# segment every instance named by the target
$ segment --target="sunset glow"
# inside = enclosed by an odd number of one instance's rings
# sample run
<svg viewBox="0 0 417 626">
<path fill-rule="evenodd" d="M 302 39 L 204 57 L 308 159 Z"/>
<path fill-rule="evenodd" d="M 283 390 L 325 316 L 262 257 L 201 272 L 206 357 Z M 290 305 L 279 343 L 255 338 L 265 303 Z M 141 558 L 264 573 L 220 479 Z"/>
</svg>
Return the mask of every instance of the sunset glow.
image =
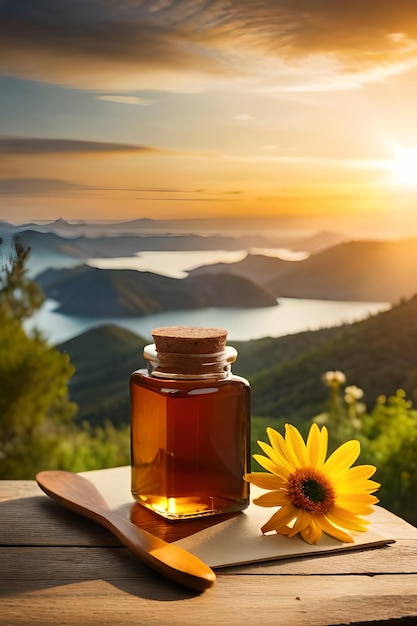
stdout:
<svg viewBox="0 0 417 626">
<path fill-rule="evenodd" d="M 414 212 L 417 190 L 417 119 L 414 112 L 417 95 L 417 16 L 406 1 L 379 3 L 378 12 L 365 3 L 324 3 L 271 1 L 228 3 L 218 0 L 197 4 L 189 0 L 109 3 L 105 0 L 43 3 L 35 13 L 28 0 L 3 3 L 0 9 L 0 219 L 20 222 L 37 219 L 108 219 L 265 216 L 327 219 L 356 227 L 361 220 L 371 230 L 386 224 L 386 232 L 417 230 Z"/>
<path fill-rule="evenodd" d="M 393 180 L 400 185 L 413 187 L 412 186 L 417 187 L 417 147 L 411 147 L 409 148 L 398 148 L 392 164 Z"/>
</svg>

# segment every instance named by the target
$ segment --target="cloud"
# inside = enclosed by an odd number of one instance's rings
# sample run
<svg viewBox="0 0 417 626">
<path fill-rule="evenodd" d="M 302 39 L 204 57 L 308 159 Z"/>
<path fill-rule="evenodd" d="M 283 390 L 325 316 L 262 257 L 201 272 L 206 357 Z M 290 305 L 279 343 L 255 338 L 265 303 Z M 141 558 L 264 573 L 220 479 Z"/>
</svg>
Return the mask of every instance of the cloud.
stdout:
<svg viewBox="0 0 417 626">
<path fill-rule="evenodd" d="M 142 187 L 138 188 L 120 187 L 106 187 L 80 184 L 67 181 L 62 179 L 50 178 L 6 178 L 0 179 L 0 196 L 64 196 L 78 194 L 88 192 L 90 195 L 98 193 L 105 193 L 107 197 L 115 192 L 118 194 L 126 192 L 144 194 L 151 193 L 174 194 L 183 192 L 186 190 L 174 188 L 152 188 Z"/>
<path fill-rule="evenodd" d="M 91 187 L 83 185 L 71 183 L 60 179 L 22 178 L 5 178 L 0 180 L 0 196 L 39 196 L 62 195 L 72 194 L 72 193 L 91 189 Z"/>
<path fill-rule="evenodd" d="M 234 119 L 237 121 L 241 121 L 245 122 L 246 121 L 250 121 L 256 119 L 254 116 L 246 113 L 242 113 L 235 116 Z"/>
<path fill-rule="evenodd" d="M 0 6 L 0 70 L 9 75 L 92 89 L 136 90 L 141 89 L 178 90 L 199 90 L 213 82 L 247 77 L 257 72 L 278 75 L 283 66 L 293 66 L 314 55 L 333 59 L 336 68 L 347 75 L 361 73 L 361 79 L 366 81 L 365 71 L 377 68 L 399 72 L 417 63 L 417 13 L 414 0 L 401 0 L 381 2 L 309 0 L 241 0 L 237 3 L 226 0 L 126 0 L 122 2 L 109 2 L 105 0 L 45 0 L 35 4 L 30 0 L 3 0 Z M 378 73 L 371 77 L 378 80 Z"/>
<path fill-rule="evenodd" d="M 129 96 L 117 95 L 100 95 L 96 96 L 96 98 L 103 101 L 107 101 L 115 103 L 131 105 L 148 106 L 152 105 L 154 102 L 154 100 L 146 98 L 142 98 L 137 96 Z"/>
<path fill-rule="evenodd" d="M 56 154 L 77 154 L 127 152 L 144 152 L 146 153 L 159 152 L 158 149 L 146 146 L 128 144 L 77 140 L 37 138 L 17 137 L 0 137 L 0 155 Z"/>
<path fill-rule="evenodd" d="M 22 197 L 26 196 L 51 197 L 58 197 L 87 194 L 91 197 L 99 195 L 115 198 L 126 198 L 126 194 L 133 194 L 127 197 L 150 200 L 191 201 L 198 195 L 200 200 L 213 201 L 217 199 L 209 196 L 221 197 L 225 195 L 235 196 L 243 193 L 238 190 L 229 190 L 209 191 L 205 189 L 193 189 L 166 187 L 107 187 L 81 184 L 53 178 L 16 178 L 0 178 L 0 196 L 7 197 Z"/>
</svg>

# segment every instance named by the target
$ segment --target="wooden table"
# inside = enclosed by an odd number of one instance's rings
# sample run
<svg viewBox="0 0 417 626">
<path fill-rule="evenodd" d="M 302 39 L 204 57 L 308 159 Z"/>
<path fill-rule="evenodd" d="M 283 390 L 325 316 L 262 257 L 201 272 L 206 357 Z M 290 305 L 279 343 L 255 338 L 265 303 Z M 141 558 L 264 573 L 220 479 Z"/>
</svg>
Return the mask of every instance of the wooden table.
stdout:
<svg viewBox="0 0 417 626">
<path fill-rule="evenodd" d="M 105 529 L 62 508 L 42 493 L 35 481 L 0 481 L 0 624 L 10 626 L 51 625 L 102 626 L 147 625 L 170 626 L 235 624 L 265 626 L 322 626 L 348 624 L 417 624 L 417 529 L 378 506 L 372 518 L 380 533 L 397 541 L 393 544 L 380 548 L 218 569 L 216 586 L 201 594 L 179 587 L 145 567 Z M 128 504 L 135 522 L 168 540 L 174 540 L 196 529 L 195 522 L 166 523 L 137 505 Z"/>
</svg>

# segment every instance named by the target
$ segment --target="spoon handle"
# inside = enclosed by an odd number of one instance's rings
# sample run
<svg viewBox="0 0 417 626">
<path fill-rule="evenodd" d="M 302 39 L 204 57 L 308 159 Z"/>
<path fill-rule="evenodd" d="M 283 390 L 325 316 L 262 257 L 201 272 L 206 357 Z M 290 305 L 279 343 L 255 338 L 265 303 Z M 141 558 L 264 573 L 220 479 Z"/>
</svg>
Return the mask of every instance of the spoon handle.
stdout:
<svg viewBox="0 0 417 626">
<path fill-rule="evenodd" d="M 161 574 L 185 586 L 198 591 L 203 591 L 213 585 L 216 579 L 216 575 L 211 568 L 197 557 L 178 546 L 169 543 L 136 526 L 113 512 L 92 483 L 83 477 L 71 472 L 56 470 L 37 473 L 36 479 L 40 488 L 50 497 L 61 505 L 70 510 L 92 520 L 105 527 L 110 531 L 133 553 L 137 556 L 147 565 Z"/>
<path fill-rule="evenodd" d="M 111 512 L 102 516 L 102 525 L 112 532 L 129 550 L 137 556 L 147 565 L 161 574 L 185 586 L 198 591 L 203 591 L 214 584 L 216 577 L 212 569 L 197 557 L 178 546 L 169 543 L 136 526 L 130 522 Z"/>
</svg>

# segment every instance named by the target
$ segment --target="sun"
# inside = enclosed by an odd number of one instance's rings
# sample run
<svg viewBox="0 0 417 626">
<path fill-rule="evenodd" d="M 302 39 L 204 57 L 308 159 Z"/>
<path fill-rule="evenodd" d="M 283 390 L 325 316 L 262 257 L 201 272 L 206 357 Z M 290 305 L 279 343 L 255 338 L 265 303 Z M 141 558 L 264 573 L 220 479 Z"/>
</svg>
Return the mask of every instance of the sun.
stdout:
<svg viewBox="0 0 417 626">
<path fill-rule="evenodd" d="M 417 187 L 417 147 L 405 147 L 395 149 L 395 154 L 389 166 L 392 173 L 392 181 L 398 185 L 407 186 L 413 186 Z"/>
</svg>

